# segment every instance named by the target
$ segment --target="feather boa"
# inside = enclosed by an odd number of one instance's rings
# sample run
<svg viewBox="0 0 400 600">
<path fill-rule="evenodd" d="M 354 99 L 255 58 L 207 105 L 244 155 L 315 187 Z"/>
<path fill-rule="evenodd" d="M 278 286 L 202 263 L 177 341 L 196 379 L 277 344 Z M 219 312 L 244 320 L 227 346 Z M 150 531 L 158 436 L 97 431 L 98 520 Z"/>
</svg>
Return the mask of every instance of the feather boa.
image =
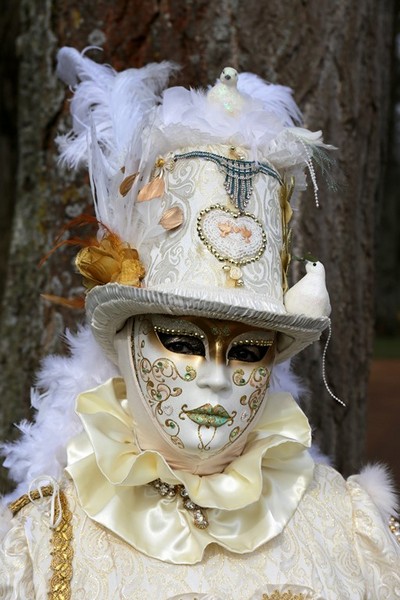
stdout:
<svg viewBox="0 0 400 600">
<path fill-rule="evenodd" d="M 66 338 L 71 356 L 50 356 L 45 359 L 37 377 L 37 388 L 32 390 L 31 403 L 36 412 L 33 423 L 24 420 L 17 426 L 21 433 L 20 439 L 15 442 L 1 445 L 0 452 L 5 457 L 4 466 L 9 469 L 10 478 L 17 484 L 16 488 L 5 500 L 10 501 L 27 492 L 30 482 L 39 476 L 47 476 L 59 480 L 66 465 L 66 448 L 70 439 L 82 431 L 81 422 L 75 412 L 75 399 L 81 392 L 100 385 L 112 377 L 120 376 L 117 367 L 106 358 L 94 339 L 89 327 L 80 327 L 76 336 L 67 331 Z M 274 367 L 271 385 L 271 391 L 284 390 L 290 392 L 297 400 L 303 389 L 287 362 Z"/>
<path fill-rule="evenodd" d="M 36 412 L 33 424 L 25 420 L 17 425 L 22 434 L 18 441 L 1 445 L 1 454 L 6 457 L 3 465 L 9 469 L 10 478 L 17 483 L 17 488 L 7 500 L 17 497 L 26 492 L 32 480 L 45 474 L 57 480 L 61 477 L 66 461 L 66 447 L 70 439 L 82 430 L 81 423 L 75 412 L 75 399 L 82 391 L 99 385 L 110 377 L 119 376 L 117 369 L 104 355 L 94 339 L 88 327 L 81 327 L 76 336 L 67 331 L 66 338 L 70 351 L 70 357 L 50 356 L 45 359 L 37 377 L 37 388 L 32 390 L 31 403 Z"/>
<path fill-rule="evenodd" d="M 9 469 L 10 478 L 18 485 L 14 491 L 2 499 L 3 503 L 9 502 L 27 492 L 32 481 L 39 477 L 59 480 L 66 465 L 66 448 L 70 439 L 82 431 L 82 424 L 75 412 L 75 401 L 77 396 L 84 391 L 102 384 L 111 377 L 121 376 L 117 367 L 106 358 L 94 339 L 89 326 L 82 326 L 75 335 L 67 331 L 65 336 L 70 352 L 69 356 L 50 356 L 45 359 L 37 377 L 37 388 L 32 391 L 31 403 L 36 412 L 33 423 L 23 421 L 18 426 L 21 432 L 21 438 L 14 443 L 4 444 L 0 447 L 0 453 L 5 457 L 4 466 Z M 367 465 L 360 474 L 353 477 L 369 494 L 385 520 L 396 511 L 397 501 L 393 483 L 386 467 L 382 465 Z M 283 391 L 288 392 L 298 401 L 305 390 L 290 368 L 290 361 L 274 366 L 271 382 L 271 392 Z M 329 464 L 329 459 L 321 453 L 318 447 L 314 444 L 310 452 L 316 462 Z M 10 515 L 3 509 L 0 519 L 6 531 Z"/>
</svg>

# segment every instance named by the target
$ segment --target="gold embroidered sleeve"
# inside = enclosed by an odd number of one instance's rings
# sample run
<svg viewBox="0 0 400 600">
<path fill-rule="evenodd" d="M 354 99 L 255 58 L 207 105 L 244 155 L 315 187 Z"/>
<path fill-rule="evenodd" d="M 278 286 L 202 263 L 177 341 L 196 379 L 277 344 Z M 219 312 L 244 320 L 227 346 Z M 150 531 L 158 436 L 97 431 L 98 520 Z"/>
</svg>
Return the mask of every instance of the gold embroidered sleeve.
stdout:
<svg viewBox="0 0 400 600">
<path fill-rule="evenodd" d="M 71 596 L 71 582 L 73 573 L 72 564 L 73 556 L 72 537 L 73 539 L 72 517 L 65 494 L 60 490 L 60 496 L 62 515 L 60 524 L 54 529 L 52 539 L 52 562 L 51 560 L 52 575 L 50 583 L 49 600 L 70 600 Z"/>
<path fill-rule="evenodd" d="M 48 523 L 48 537 L 50 538 L 51 570 L 50 581 L 46 581 L 47 597 L 51 600 L 71 600 L 71 590 L 73 551 L 72 540 L 73 536 L 72 523 L 72 515 L 69 509 L 67 499 L 63 491 L 59 490 L 58 492 L 60 502 L 55 502 L 55 522 L 61 517 L 59 524 L 53 530 Z M 28 586 L 30 593 L 20 591 L 15 595 L 5 595 L 0 593 L 0 598 L 35 598 L 35 578 L 38 570 L 33 565 L 28 542 L 24 530 L 23 517 L 16 522 L 6 537 L 2 549 L 2 557 L 5 569 L 10 569 L 11 575 L 4 576 L 4 581 L 9 580 L 4 589 L 8 591 L 14 589 L 18 589 L 18 582 L 13 579 L 21 580 L 21 585 Z M 35 501 L 52 496 L 54 491 L 51 485 L 42 487 L 40 491 L 35 490 L 13 502 L 9 507 L 14 517 L 30 504 L 34 505 Z M 18 562 L 17 566 L 7 567 L 6 565 L 13 557 Z M 14 546 L 18 547 L 18 552 L 13 550 Z M 0 584 L 1 593 L 3 591 Z"/>
</svg>

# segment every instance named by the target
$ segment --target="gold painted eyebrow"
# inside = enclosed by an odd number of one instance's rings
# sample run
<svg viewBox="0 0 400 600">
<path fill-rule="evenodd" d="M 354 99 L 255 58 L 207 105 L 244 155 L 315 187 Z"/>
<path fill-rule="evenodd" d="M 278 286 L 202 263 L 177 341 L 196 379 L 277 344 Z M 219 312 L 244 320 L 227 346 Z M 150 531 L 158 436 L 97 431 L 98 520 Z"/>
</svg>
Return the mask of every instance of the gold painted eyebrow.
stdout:
<svg viewBox="0 0 400 600">
<path fill-rule="evenodd" d="M 156 333 L 163 333 L 169 335 L 181 335 L 192 336 L 204 340 L 206 336 L 202 329 L 192 322 L 180 319 L 169 318 L 163 315 L 153 315 L 151 318 L 153 329 Z"/>
<path fill-rule="evenodd" d="M 231 341 L 231 346 L 246 345 L 250 345 L 264 347 L 268 347 L 272 346 L 275 340 L 275 333 L 271 331 L 249 331 L 239 335 Z"/>
<path fill-rule="evenodd" d="M 174 328 L 170 328 L 154 325 L 153 328 L 156 333 L 160 333 L 170 335 L 182 335 L 190 337 L 195 337 L 201 339 L 205 339 L 205 335 L 199 332 L 189 329 Z"/>
<path fill-rule="evenodd" d="M 274 341 L 273 339 L 265 340 L 267 339 L 260 339 L 247 338 L 239 340 L 233 341 L 231 345 L 234 346 L 238 346 L 247 345 L 252 346 L 269 347 L 273 345 Z"/>
</svg>

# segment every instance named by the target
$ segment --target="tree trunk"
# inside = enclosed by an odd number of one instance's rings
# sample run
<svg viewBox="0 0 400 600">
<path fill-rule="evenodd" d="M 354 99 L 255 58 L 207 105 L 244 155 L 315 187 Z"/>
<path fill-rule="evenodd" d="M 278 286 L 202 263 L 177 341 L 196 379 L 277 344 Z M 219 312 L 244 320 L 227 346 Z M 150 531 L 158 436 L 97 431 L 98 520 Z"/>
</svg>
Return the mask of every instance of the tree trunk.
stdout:
<svg viewBox="0 0 400 600">
<path fill-rule="evenodd" d="M 41 301 L 40 294 L 44 292 L 67 296 L 79 282 L 71 268 L 72 253 L 59 251 L 39 270 L 38 261 L 51 247 L 58 230 L 69 218 L 89 210 L 90 196 L 87 177 L 59 171 L 54 140 L 56 132 L 68 129 L 68 108 L 63 87 L 53 75 L 56 49 L 66 44 L 81 49 L 91 44 L 104 47 L 102 60 L 118 70 L 168 58 L 184 65 L 176 84 L 205 85 L 212 84 L 224 66 L 231 65 L 242 71 L 253 71 L 269 81 L 292 86 L 309 128 L 324 130 L 326 140 L 338 147 L 336 178 L 340 189 L 334 192 L 321 185 L 319 210 L 314 206 L 312 192 L 304 195 L 296 216 L 295 253 L 313 252 L 325 263 L 333 308 L 332 320 L 333 338 L 327 354 L 327 375 L 332 388 L 349 406 L 344 410 L 329 397 L 322 384 L 321 359 L 323 345 L 315 345 L 296 359 L 297 370 L 304 376 L 313 392 L 304 404 L 318 435 L 322 449 L 334 457 L 339 468 L 346 473 L 358 467 L 363 456 L 367 375 L 372 342 L 374 218 L 388 110 L 391 34 L 393 11 L 392 0 L 366 0 L 360 4 L 349 0 L 279 0 L 239 2 L 232 0 L 211 3 L 205 0 L 127 2 L 122 0 L 102 0 L 94 4 L 89 0 L 21 0 L 18 48 L 20 58 L 18 139 L 19 157 L 16 204 L 0 334 L 1 394 L 3 408 L 0 423 L 0 438 L 9 439 L 14 435 L 10 424 L 29 415 L 29 389 L 41 356 L 62 349 L 61 335 L 65 327 L 75 328 L 76 314 Z"/>
</svg>

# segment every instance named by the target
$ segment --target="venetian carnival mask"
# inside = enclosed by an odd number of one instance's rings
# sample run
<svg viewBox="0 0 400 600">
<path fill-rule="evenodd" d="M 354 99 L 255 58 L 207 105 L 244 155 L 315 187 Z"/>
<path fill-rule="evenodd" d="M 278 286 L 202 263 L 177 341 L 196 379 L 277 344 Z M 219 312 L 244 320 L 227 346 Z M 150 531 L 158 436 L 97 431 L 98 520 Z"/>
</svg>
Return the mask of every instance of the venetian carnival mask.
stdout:
<svg viewBox="0 0 400 600">
<path fill-rule="evenodd" d="M 241 323 L 194 317 L 169 317 L 161 315 L 137 316 L 132 327 L 130 370 L 124 369 L 124 359 L 120 365 L 127 384 L 128 399 L 136 426 L 137 441 L 140 448 L 158 450 L 172 466 L 199 473 L 216 472 L 241 453 L 248 435 L 257 422 L 265 402 L 274 355 L 274 332 L 253 328 Z"/>
</svg>

